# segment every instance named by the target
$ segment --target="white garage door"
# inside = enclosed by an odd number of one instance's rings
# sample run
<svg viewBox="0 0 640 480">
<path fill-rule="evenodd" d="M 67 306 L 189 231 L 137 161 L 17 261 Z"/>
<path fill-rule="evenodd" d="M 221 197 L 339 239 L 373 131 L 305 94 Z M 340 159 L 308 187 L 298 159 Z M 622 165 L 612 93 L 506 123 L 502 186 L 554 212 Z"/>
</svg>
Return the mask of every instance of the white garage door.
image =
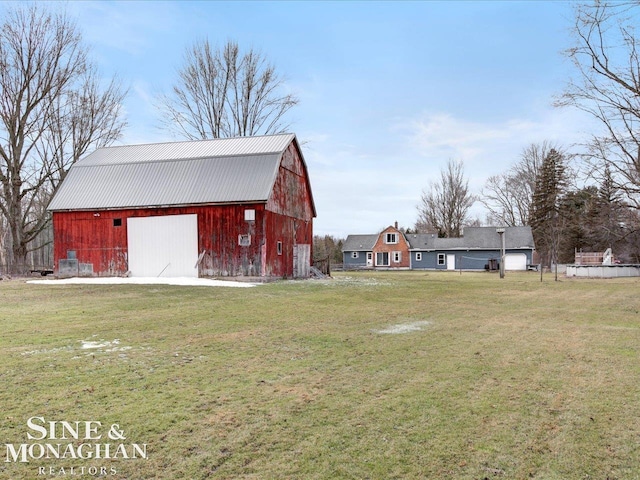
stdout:
<svg viewBox="0 0 640 480">
<path fill-rule="evenodd" d="M 198 270 L 196 265 L 198 258 L 197 220 L 197 214 L 177 215 L 127 218 L 127 233 L 129 270 L 132 276 L 141 277 L 198 277 Z"/>
<path fill-rule="evenodd" d="M 505 254 L 505 270 L 526 270 L 527 266 L 527 258 L 525 254 L 517 253 Z"/>
</svg>

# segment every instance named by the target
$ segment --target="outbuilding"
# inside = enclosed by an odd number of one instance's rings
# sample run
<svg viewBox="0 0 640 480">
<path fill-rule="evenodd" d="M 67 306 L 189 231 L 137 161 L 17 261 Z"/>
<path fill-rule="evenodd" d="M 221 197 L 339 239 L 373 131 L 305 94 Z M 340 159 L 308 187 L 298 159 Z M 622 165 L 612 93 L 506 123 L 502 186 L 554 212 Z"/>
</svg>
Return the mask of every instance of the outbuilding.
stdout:
<svg viewBox="0 0 640 480">
<path fill-rule="evenodd" d="M 99 148 L 72 166 L 49 206 L 53 218 L 55 271 L 60 277 L 76 274 L 107 276 L 128 274 L 134 276 L 216 276 L 305 277 L 309 275 L 315 210 L 307 167 L 295 134 L 276 135 Z"/>
</svg>

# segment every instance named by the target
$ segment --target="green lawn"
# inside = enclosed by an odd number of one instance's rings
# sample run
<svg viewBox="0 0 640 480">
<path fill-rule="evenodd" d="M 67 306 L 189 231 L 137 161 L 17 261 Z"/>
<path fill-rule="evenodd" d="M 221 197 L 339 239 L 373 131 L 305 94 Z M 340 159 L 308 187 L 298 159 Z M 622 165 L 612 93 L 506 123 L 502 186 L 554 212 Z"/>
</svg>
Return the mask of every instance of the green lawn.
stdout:
<svg viewBox="0 0 640 480">
<path fill-rule="evenodd" d="M 497 274 L 436 272 L 372 273 L 340 273 L 331 281 L 276 282 L 249 289 L 157 286 L 46 286 L 0 281 L 0 388 L 2 456 L 0 479 L 59 478 L 93 478 L 76 474 L 81 467 L 109 468 L 107 478 L 128 479 L 393 479 L 640 479 L 640 283 L 637 279 L 553 281 L 549 274 L 541 284 L 539 274 L 508 274 L 502 281 Z M 147 445 L 147 459 L 58 459 L 6 462 L 6 444 L 107 443 L 106 432 L 116 423 L 127 438 L 114 443 Z M 29 440 L 28 418 L 44 417 L 46 421 L 100 421 L 102 440 Z M 383 333 L 400 324 L 404 333 Z"/>
</svg>

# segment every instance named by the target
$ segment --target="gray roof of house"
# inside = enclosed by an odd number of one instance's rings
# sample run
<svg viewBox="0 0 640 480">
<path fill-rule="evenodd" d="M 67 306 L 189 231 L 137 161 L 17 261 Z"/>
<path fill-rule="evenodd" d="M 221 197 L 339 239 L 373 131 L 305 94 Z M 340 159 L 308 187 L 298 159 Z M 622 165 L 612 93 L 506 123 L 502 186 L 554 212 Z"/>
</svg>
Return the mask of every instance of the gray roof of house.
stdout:
<svg viewBox="0 0 640 480">
<path fill-rule="evenodd" d="M 49 210 L 99 209 L 216 203 L 251 202 L 267 201 L 276 178 L 283 153 L 295 138 L 293 133 L 267 136 L 249 137 L 100 148 L 77 162 L 72 166 L 49 206 Z"/>
<path fill-rule="evenodd" d="M 412 234 L 406 235 L 412 249 L 419 250 L 468 250 L 501 249 L 501 243 L 500 236 L 496 231 L 496 227 L 464 227 L 463 237 L 457 238 L 438 238 L 437 235 L 425 234 Z M 534 249 L 533 235 L 529 226 L 521 226 L 519 227 L 505 227 L 505 248 L 510 249 Z"/>
<path fill-rule="evenodd" d="M 368 234 L 364 235 L 349 235 L 343 244 L 342 251 L 371 251 L 373 248 L 378 238 L 379 234 Z"/>
<path fill-rule="evenodd" d="M 495 227 L 464 227 L 464 237 L 456 238 L 439 238 L 435 235 L 429 234 L 405 234 L 412 250 L 481 250 L 488 249 L 493 250 L 501 248 L 501 241 Z M 521 227 L 505 227 L 505 249 L 534 249 L 533 235 L 529 226 Z M 371 251 L 380 234 L 371 235 L 349 235 L 343 245 L 342 251 Z"/>
</svg>

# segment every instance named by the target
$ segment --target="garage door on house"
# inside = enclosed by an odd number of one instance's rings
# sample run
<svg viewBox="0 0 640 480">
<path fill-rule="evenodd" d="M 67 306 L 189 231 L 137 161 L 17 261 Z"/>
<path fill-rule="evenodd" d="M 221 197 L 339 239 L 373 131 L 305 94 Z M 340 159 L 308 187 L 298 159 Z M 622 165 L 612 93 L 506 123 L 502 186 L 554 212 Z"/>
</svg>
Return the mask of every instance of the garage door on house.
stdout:
<svg viewBox="0 0 640 480">
<path fill-rule="evenodd" d="M 137 277 L 197 277 L 198 243 L 197 214 L 177 215 L 127 218 L 128 259 L 131 275 Z"/>
<path fill-rule="evenodd" d="M 522 253 L 511 253 L 505 255 L 505 270 L 527 270 L 527 259 L 526 254 Z"/>
</svg>

